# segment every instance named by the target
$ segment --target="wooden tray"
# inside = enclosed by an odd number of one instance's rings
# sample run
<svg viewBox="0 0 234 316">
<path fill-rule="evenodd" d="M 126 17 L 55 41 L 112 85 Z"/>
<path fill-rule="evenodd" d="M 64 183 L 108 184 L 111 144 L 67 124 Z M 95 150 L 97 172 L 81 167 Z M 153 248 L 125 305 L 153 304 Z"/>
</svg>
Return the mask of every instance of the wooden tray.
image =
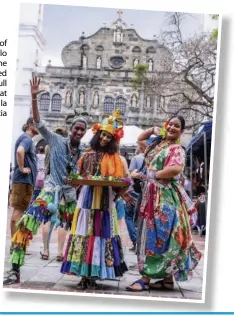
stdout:
<svg viewBox="0 0 234 316">
<path fill-rule="evenodd" d="M 85 179 L 87 180 L 81 179 L 69 179 L 68 182 L 73 186 L 87 185 L 92 186 L 103 186 L 120 187 L 129 187 L 130 185 L 129 183 L 122 181 L 113 181 L 95 180 L 91 180 Z"/>
</svg>

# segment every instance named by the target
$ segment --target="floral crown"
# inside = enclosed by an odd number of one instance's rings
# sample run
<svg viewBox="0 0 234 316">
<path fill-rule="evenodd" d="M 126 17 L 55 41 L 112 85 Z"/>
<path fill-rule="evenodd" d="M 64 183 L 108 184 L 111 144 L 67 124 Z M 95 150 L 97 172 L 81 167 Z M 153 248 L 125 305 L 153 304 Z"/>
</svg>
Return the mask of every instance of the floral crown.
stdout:
<svg viewBox="0 0 234 316">
<path fill-rule="evenodd" d="M 98 132 L 99 131 L 105 131 L 109 133 L 114 136 L 116 142 L 119 142 L 122 137 L 124 136 L 123 125 L 123 121 L 119 119 L 122 117 L 122 116 L 119 109 L 113 112 L 112 111 L 112 115 L 106 114 L 103 115 L 102 119 L 102 123 L 97 123 L 93 125 L 92 131 L 94 134 Z"/>
</svg>

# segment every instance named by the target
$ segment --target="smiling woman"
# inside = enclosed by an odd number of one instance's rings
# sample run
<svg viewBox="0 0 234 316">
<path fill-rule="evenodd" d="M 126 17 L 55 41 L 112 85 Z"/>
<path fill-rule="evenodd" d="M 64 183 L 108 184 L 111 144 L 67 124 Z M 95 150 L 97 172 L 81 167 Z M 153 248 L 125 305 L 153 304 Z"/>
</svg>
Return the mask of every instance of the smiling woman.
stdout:
<svg viewBox="0 0 234 316">
<path fill-rule="evenodd" d="M 102 152 L 106 152 L 110 154 L 113 154 L 117 152 L 117 145 L 114 139 L 113 135 L 105 131 L 98 131 L 93 137 L 90 143 L 90 147 L 94 150 Z"/>
<path fill-rule="evenodd" d="M 162 290 L 174 288 L 174 279 L 177 281 L 187 281 L 201 258 L 201 254 L 197 249 L 193 241 L 189 222 L 191 221 L 189 217 L 195 210 L 192 202 L 178 180 L 178 176 L 183 170 L 185 163 L 185 153 L 179 142 L 179 137 L 183 133 L 185 126 L 185 122 L 182 116 L 174 116 L 164 124 L 162 131 L 162 137 L 157 137 L 155 141 L 146 149 L 145 156 L 146 174 L 135 172 L 130 175 L 135 178 L 140 178 L 145 181 L 142 198 L 139 217 L 138 228 L 137 254 L 138 258 L 139 271 L 143 277 L 126 288 L 129 291 L 139 292 L 150 288 Z M 145 140 L 150 136 L 148 131 L 144 131 L 138 138 L 140 141 Z M 151 279 L 157 279 L 161 280 L 154 283 L 150 283 Z M 152 128 L 150 133 L 154 133 L 154 128 Z"/>
<path fill-rule="evenodd" d="M 65 274 L 72 274 L 83 277 L 78 285 L 84 289 L 88 287 L 97 287 L 95 280 L 99 279 L 115 279 L 122 276 L 127 269 L 123 255 L 123 250 L 119 234 L 115 200 L 121 195 L 125 198 L 124 193 L 118 189 L 110 186 L 106 187 L 83 185 L 77 202 L 77 206 L 72 225 L 71 234 L 68 241 L 61 272 Z M 78 173 L 83 177 L 93 176 L 114 177 L 125 177 L 124 170 L 122 161 L 118 153 L 117 143 L 123 134 L 119 132 L 123 127 L 122 123 L 119 119 L 120 115 L 118 110 L 110 116 L 105 114 L 101 124 L 94 124 L 93 129 L 94 135 L 90 143 L 90 148 L 80 159 L 78 163 Z"/>
</svg>

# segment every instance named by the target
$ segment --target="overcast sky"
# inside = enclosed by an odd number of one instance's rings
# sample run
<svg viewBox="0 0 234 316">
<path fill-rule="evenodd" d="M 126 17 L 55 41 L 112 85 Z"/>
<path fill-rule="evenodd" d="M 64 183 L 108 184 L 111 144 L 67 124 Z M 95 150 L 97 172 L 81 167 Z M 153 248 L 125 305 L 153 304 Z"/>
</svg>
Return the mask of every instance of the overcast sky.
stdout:
<svg viewBox="0 0 234 316">
<path fill-rule="evenodd" d="M 82 7 L 76 6 L 48 5 L 44 5 L 43 32 L 46 43 L 42 64 L 44 67 L 50 59 L 53 66 L 57 66 L 62 65 L 61 54 L 62 48 L 71 41 L 78 40 L 82 32 L 85 32 L 85 36 L 89 36 L 96 32 L 102 26 L 104 21 L 108 27 L 117 19 L 118 15 L 117 13 L 118 9 Z M 159 35 L 160 31 L 166 27 L 166 12 L 135 10 L 123 10 L 122 18 L 130 28 L 131 23 L 132 24 L 140 36 L 147 39 L 153 39 L 153 35 Z M 193 33 L 201 31 L 202 21 L 205 21 L 205 26 L 207 29 L 207 21 L 211 20 L 207 15 L 204 20 L 202 14 L 192 14 L 187 17 L 183 24 L 183 32 L 184 36 L 188 36 Z"/>
</svg>

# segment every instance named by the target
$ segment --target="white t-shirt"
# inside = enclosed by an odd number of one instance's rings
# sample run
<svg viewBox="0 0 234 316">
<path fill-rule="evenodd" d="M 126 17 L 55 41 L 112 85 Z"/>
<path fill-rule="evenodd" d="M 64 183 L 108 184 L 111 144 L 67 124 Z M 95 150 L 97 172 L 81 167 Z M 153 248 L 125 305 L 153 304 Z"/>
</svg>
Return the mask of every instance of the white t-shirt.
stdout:
<svg viewBox="0 0 234 316">
<path fill-rule="evenodd" d="M 43 169 L 45 168 L 44 164 L 45 158 L 45 154 L 39 154 L 35 155 L 37 156 L 37 170 L 40 171 L 38 170 Z"/>
</svg>

